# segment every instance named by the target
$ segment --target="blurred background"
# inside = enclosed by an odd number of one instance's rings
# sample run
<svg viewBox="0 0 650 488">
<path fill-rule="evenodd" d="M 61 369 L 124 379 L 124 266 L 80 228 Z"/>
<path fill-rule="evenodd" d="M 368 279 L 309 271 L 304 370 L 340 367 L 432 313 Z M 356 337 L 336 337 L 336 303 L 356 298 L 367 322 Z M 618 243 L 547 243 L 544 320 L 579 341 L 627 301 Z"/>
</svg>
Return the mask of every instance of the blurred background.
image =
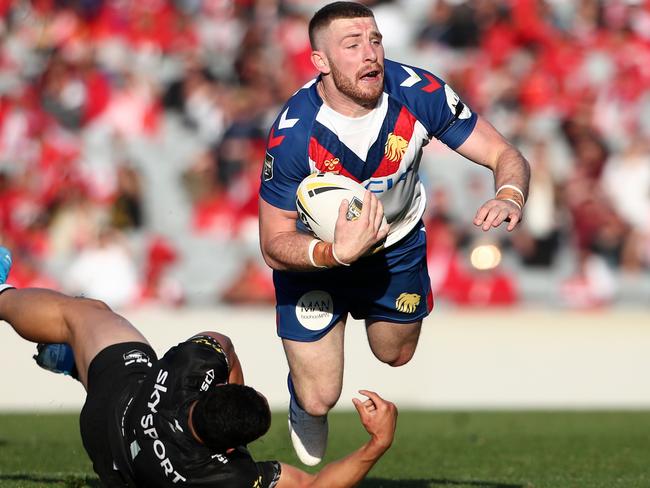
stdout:
<svg viewBox="0 0 650 488">
<path fill-rule="evenodd" d="M 0 1 L 0 241 L 15 252 L 15 264 L 9 281 L 18 286 L 46 286 L 99 298 L 120 310 L 152 305 L 183 307 L 222 305 L 271 306 L 274 302 L 270 270 L 262 262 L 257 239 L 257 194 L 267 132 L 280 107 L 297 88 L 316 75 L 309 60 L 307 25 L 312 13 L 326 2 L 303 0 L 65 0 Z M 421 173 L 429 193 L 427 215 L 430 272 L 439 308 L 540 307 L 583 309 L 649 307 L 650 287 L 650 0 L 365 0 L 375 11 L 388 58 L 427 69 L 445 79 L 473 109 L 486 117 L 526 155 L 534 170 L 523 224 L 513 233 L 475 230 L 471 222 L 477 207 L 494 194 L 492 175 L 434 141 L 426 148 Z"/>
</svg>

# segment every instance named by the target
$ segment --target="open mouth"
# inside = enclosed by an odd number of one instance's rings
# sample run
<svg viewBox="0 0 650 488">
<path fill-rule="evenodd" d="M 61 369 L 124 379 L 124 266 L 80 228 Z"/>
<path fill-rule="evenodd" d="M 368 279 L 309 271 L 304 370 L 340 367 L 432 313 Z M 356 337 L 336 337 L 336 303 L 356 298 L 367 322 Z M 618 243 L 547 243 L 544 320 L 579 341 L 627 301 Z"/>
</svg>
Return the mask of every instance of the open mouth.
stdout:
<svg viewBox="0 0 650 488">
<path fill-rule="evenodd" d="M 382 73 L 383 72 L 379 69 L 375 70 L 372 70 L 365 73 L 360 76 L 360 80 L 370 81 L 374 81 L 379 79 Z"/>
</svg>

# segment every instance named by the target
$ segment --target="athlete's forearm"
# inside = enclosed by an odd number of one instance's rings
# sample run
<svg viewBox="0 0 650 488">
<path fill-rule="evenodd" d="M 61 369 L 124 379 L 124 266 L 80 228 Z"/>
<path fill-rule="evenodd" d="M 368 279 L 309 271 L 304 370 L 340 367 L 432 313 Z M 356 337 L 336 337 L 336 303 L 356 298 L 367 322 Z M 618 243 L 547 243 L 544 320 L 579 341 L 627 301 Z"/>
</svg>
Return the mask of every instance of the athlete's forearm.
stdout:
<svg viewBox="0 0 650 488">
<path fill-rule="evenodd" d="M 347 488 L 356 486 L 365 477 L 377 460 L 381 457 L 388 447 L 381 447 L 375 440 L 371 440 L 356 451 L 341 459 L 327 464 L 320 472 L 313 474 L 308 473 L 299 468 L 283 463 L 281 475 L 277 488 Z"/>
<path fill-rule="evenodd" d="M 278 233 L 267 242 L 262 244 L 262 250 L 265 261 L 272 268 L 276 270 L 307 271 L 312 271 L 316 269 L 309 259 L 309 245 L 314 238 L 306 234 L 296 231 L 291 232 Z"/>
<path fill-rule="evenodd" d="M 259 198 L 259 207 L 260 239 L 262 253 L 266 263 L 273 269 L 278 270 L 303 271 L 312 271 L 319 268 L 335 267 L 342 263 L 335 258 L 332 243 L 320 241 L 305 233 L 296 231 L 297 213 L 280 209 L 269 204 L 264 199 Z"/>
<path fill-rule="evenodd" d="M 319 269 L 350 265 L 339 259 L 334 251 L 334 244 L 330 242 L 325 242 L 298 232 L 278 233 L 267 245 L 262 245 L 263 253 L 265 260 L 270 267 L 277 270 L 304 271 L 311 271 Z M 307 244 L 305 248 L 305 236 Z M 298 237 L 292 235 L 297 233 Z"/>
<path fill-rule="evenodd" d="M 495 186 L 497 190 L 501 188 L 505 185 L 511 185 L 517 187 L 523 194 L 524 199 L 527 199 L 529 189 L 530 171 L 529 163 L 515 147 L 511 146 L 501 152 L 498 157 L 494 169 Z"/>
<path fill-rule="evenodd" d="M 312 239 L 309 235 L 297 231 L 296 227 L 297 219 L 297 213 L 283 210 L 268 203 L 260 196 L 259 201 L 259 229 L 261 250 L 265 261 L 273 270 L 306 270 L 315 268 L 309 260 L 309 246 Z"/>
<path fill-rule="evenodd" d="M 336 488 L 346 488 L 355 486 L 363 479 L 378 460 L 385 452 L 389 446 L 382 446 L 373 438 L 356 451 L 341 459 L 328 464 L 319 472 L 315 476 L 310 483 L 309 487 Z"/>
<path fill-rule="evenodd" d="M 228 379 L 228 383 L 233 384 L 245 384 L 244 379 L 243 370 L 240 362 L 237 355 L 233 350 L 232 354 L 229 358 L 230 365 L 230 369 Z"/>
</svg>

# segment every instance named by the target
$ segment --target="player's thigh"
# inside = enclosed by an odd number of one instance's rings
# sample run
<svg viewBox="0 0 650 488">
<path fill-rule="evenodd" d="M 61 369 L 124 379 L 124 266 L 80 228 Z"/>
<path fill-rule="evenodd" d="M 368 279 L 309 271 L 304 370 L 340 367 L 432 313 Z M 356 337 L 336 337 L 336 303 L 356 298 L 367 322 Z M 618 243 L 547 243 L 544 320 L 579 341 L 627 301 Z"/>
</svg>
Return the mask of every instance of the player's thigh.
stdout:
<svg viewBox="0 0 650 488">
<path fill-rule="evenodd" d="M 340 393 L 342 385 L 344 358 L 344 337 L 345 325 L 344 321 L 339 321 L 328 333 L 316 341 L 305 342 L 283 339 L 283 345 L 288 362 L 294 388 L 299 398 L 304 399 L 316 397 L 326 403 L 336 402 Z"/>
<path fill-rule="evenodd" d="M 273 274 L 276 298 L 276 313 L 277 333 L 282 339 L 300 342 L 315 342 L 330 334 L 331 329 L 338 323 L 345 320 L 347 316 L 349 305 L 346 293 L 342 288 L 342 283 L 349 281 L 349 269 L 333 268 L 317 272 L 285 272 L 275 271 Z"/>
<path fill-rule="evenodd" d="M 75 355 L 75 359 L 82 383 L 86 384 L 88 369 L 94 358 L 102 351 L 112 345 L 131 342 L 148 344 L 146 338 L 126 319 L 113 311 L 101 301 L 83 298 L 70 298 L 66 305 L 64 313 L 69 332 L 69 342 L 73 349 Z"/>
<path fill-rule="evenodd" d="M 411 323 L 396 323 L 384 321 L 372 321 L 368 320 L 366 323 L 366 328 L 369 344 L 374 355 L 382 361 L 395 366 L 403 365 L 411 359 L 416 349 L 419 339 L 422 322 L 421 320 Z"/>
</svg>

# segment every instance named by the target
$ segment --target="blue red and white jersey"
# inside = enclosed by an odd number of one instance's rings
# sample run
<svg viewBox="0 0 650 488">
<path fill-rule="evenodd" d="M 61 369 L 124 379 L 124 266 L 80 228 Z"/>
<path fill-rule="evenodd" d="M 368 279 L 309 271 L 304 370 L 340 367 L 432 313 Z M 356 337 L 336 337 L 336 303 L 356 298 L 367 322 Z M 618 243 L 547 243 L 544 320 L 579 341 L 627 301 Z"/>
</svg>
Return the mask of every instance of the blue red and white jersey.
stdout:
<svg viewBox="0 0 650 488">
<path fill-rule="evenodd" d="M 422 69 L 385 60 L 384 91 L 375 109 L 361 117 L 355 118 L 343 116 L 324 104 L 316 89 L 318 78 L 312 80 L 295 93 L 281 110 L 270 131 L 261 179 L 260 195 L 268 204 L 291 212 L 296 210 L 295 196 L 298 185 L 308 175 L 315 172 L 338 172 L 359 182 L 381 200 L 387 220 L 391 227 L 385 246 L 390 246 L 409 233 L 422 217 L 426 204 L 426 195 L 418 174 L 423 148 L 432 138 L 438 139 L 452 149 L 459 147 L 473 131 L 477 117 L 441 79 Z"/>
</svg>

